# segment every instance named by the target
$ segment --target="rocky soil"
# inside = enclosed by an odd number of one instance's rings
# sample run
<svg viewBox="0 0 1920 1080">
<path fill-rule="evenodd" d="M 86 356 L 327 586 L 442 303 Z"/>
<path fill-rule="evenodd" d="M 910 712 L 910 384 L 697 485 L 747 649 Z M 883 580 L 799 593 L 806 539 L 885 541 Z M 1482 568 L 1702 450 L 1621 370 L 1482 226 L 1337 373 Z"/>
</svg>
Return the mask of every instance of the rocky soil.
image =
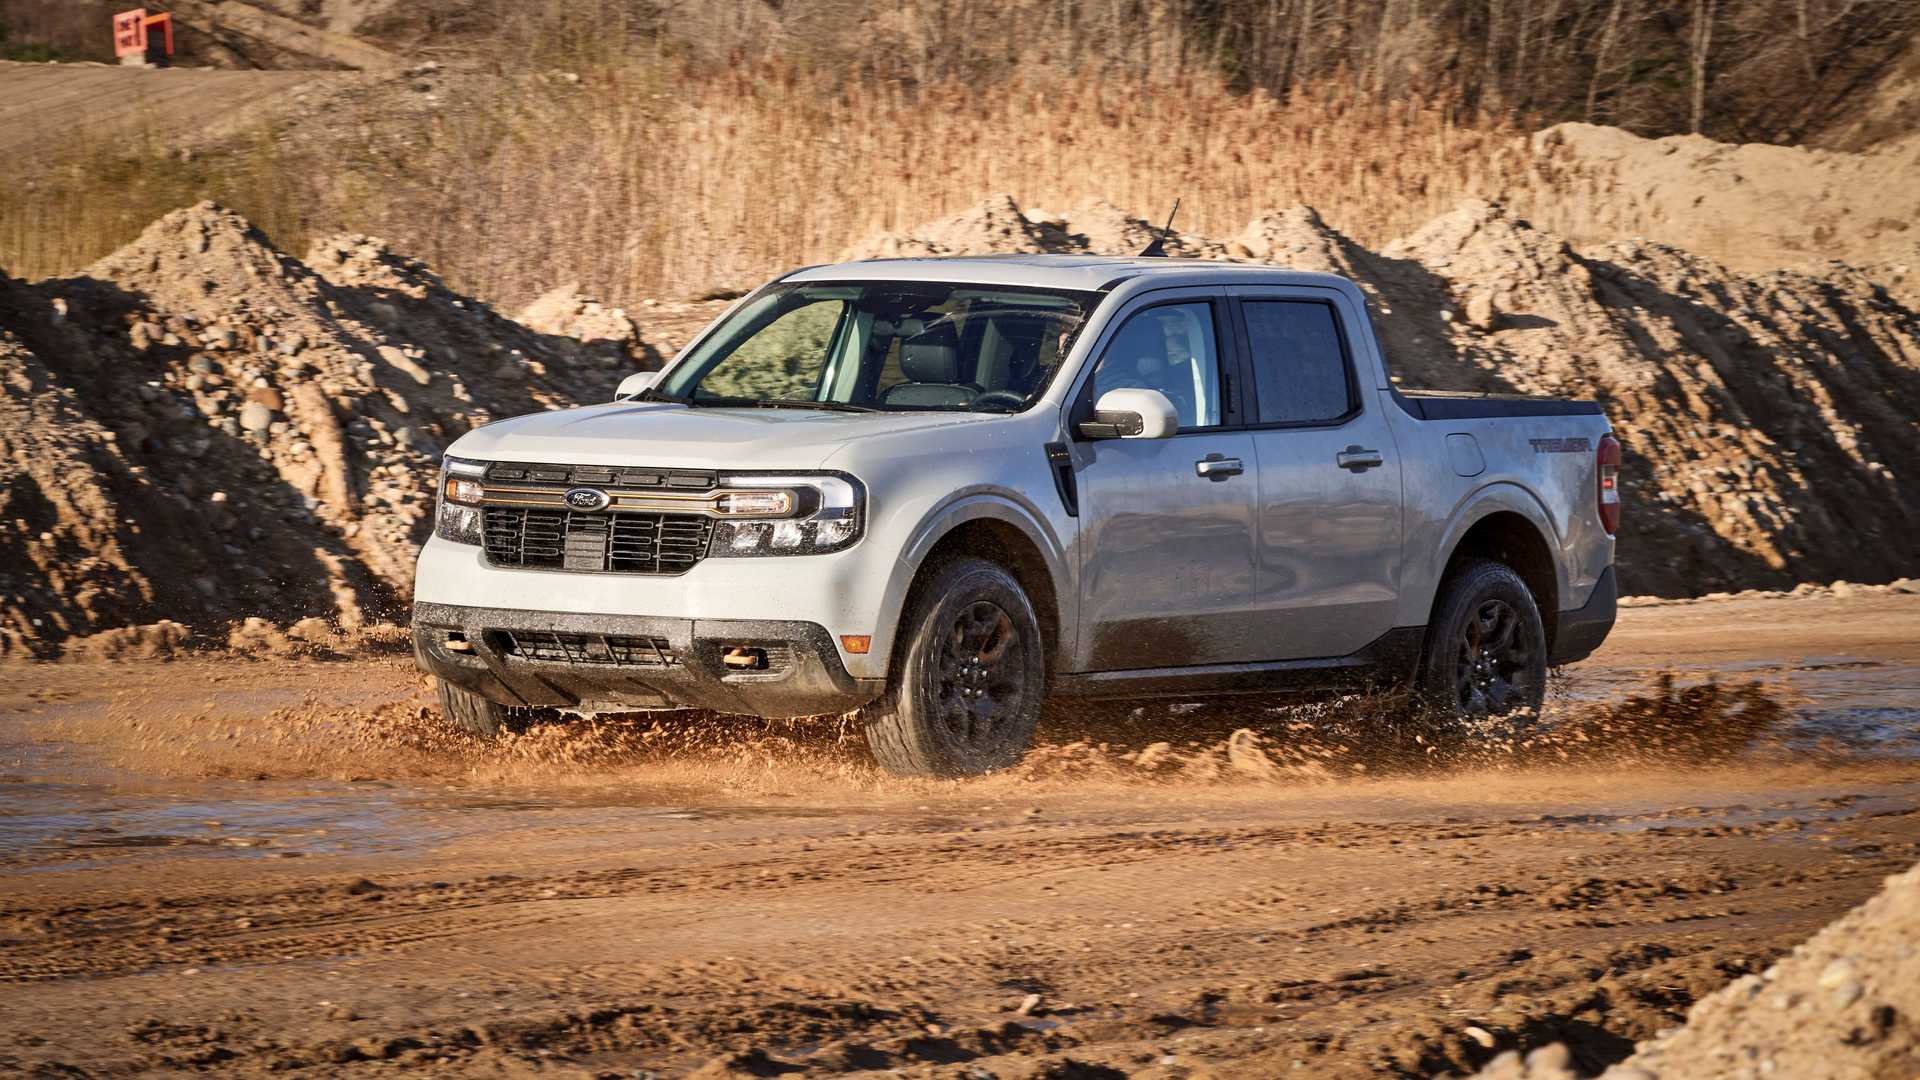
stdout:
<svg viewBox="0 0 1920 1080">
<path fill-rule="evenodd" d="M 1607 1069 L 1600 1080 L 1732 1080 L 1754 1076 L 1821 1077 L 1827 1080 L 1872 1080 L 1920 1073 L 1920 864 L 1887 878 L 1883 890 L 1759 973 L 1746 973 L 1696 1004 L 1687 1012 L 1687 1023 L 1643 1042 L 1630 1058 Z M 1580 1080 L 1584 1075 L 1572 1050 L 1558 1042 L 1526 1054 L 1508 1049 L 1478 1074 L 1478 1080 Z"/>
<path fill-rule="evenodd" d="M 0 411 L 0 649 L 41 654 L 62 639 L 171 619 L 206 631 L 261 615 L 283 624 L 318 615 L 344 628 L 403 616 L 414 552 L 430 525 L 433 479 L 440 447 L 489 419 L 607 397 L 618 379 L 652 356 L 634 341 L 605 341 L 623 319 L 597 307 L 608 326 L 592 341 L 535 330 L 448 290 L 430 270 L 365 236 L 337 236 L 316 244 L 304 262 L 285 255 L 238 215 L 204 204 L 166 216 L 131 244 L 78 276 L 28 285 L 0 276 Z"/>
</svg>

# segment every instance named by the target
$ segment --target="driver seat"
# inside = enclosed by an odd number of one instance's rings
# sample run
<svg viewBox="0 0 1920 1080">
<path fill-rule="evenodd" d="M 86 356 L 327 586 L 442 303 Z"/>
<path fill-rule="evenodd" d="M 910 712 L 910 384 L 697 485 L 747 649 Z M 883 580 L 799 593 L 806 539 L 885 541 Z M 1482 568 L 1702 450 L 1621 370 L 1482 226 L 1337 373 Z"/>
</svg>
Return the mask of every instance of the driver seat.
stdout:
<svg viewBox="0 0 1920 1080">
<path fill-rule="evenodd" d="M 952 320 L 943 320 L 904 340 L 901 345 L 900 367 L 907 380 L 887 389 L 882 398 L 884 405 L 914 408 L 943 408 L 969 405 L 983 390 L 977 385 L 960 381 L 960 352 L 957 335 Z"/>
</svg>

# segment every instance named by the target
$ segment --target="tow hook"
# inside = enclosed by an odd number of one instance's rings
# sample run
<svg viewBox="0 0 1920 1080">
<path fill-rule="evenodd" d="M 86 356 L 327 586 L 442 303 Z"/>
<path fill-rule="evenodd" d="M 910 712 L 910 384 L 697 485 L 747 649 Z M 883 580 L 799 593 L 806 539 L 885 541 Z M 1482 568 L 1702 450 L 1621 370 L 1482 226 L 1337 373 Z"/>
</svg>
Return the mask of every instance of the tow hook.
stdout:
<svg viewBox="0 0 1920 1080">
<path fill-rule="evenodd" d="M 766 670 L 768 665 L 765 649 L 740 646 L 727 648 L 721 659 L 723 665 L 731 669 L 743 671 Z"/>
</svg>

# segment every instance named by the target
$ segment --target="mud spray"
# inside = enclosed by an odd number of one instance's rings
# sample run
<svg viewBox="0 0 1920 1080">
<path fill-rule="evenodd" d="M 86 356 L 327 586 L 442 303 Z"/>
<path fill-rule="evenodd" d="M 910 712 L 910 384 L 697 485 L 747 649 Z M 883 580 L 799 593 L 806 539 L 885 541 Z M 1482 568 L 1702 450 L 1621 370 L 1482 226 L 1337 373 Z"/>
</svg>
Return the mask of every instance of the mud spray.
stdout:
<svg viewBox="0 0 1920 1080">
<path fill-rule="evenodd" d="M 35 727 L 35 742 L 62 747 L 65 767 L 182 779 L 318 779 L 464 785 L 488 790 L 617 786 L 671 798 L 694 792 L 742 796 L 807 789 L 818 795 L 981 789 L 1062 791 L 1093 786 L 1317 785 L 1355 780 L 1563 766 L 1694 765 L 1806 753 L 1791 737 L 1792 690 L 1760 683 L 1684 682 L 1671 672 L 1657 675 L 1646 690 L 1603 701 L 1576 699 L 1558 679 L 1541 714 L 1452 725 L 1421 718 L 1398 693 L 1355 695 L 1313 704 L 1266 704 L 1235 699 L 1198 703 L 1050 707 L 1032 753 L 1008 773 L 980 781 L 899 780 L 881 773 L 867 756 L 858 715 L 775 722 L 692 711 L 576 719 L 554 714 L 494 740 L 475 739 L 442 719 L 425 679 L 392 659 L 365 666 L 357 701 L 331 690 L 350 665 L 257 661 L 259 679 L 215 682 L 198 662 L 157 666 L 151 682 L 116 693 L 104 709 L 53 709 Z"/>
</svg>

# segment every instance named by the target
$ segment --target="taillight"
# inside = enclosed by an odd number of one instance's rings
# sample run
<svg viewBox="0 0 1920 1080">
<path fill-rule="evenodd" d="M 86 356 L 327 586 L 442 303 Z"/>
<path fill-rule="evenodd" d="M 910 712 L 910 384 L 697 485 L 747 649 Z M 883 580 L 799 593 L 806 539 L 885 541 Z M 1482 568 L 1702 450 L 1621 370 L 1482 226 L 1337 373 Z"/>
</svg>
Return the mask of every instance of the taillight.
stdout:
<svg viewBox="0 0 1920 1080">
<path fill-rule="evenodd" d="M 1621 444 L 1611 435 L 1604 435 L 1599 442 L 1596 457 L 1597 471 L 1597 508 L 1601 523 L 1606 532 L 1611 535 L 1617 532 L 1621 516 L 1621 504 L 1619 486 L 1619 472 L 1622 455 Z"/>
</svg>

